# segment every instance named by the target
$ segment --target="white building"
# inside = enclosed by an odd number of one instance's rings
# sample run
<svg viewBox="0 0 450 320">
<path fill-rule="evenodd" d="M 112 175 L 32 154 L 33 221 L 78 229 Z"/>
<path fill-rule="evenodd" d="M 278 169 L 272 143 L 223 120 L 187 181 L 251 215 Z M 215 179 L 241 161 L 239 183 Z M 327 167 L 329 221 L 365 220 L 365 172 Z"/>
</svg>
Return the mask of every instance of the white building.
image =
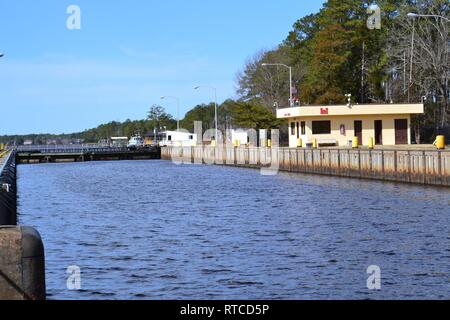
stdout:
<svg viewBox="0 0 450 320">
<path fill-rule="evenodd" d="M 187 132 L 181 131 L 167 131 L 158 134 L 160 140 L 159 143 L 160 146 L 174 146 L 185 147 L 196 146 L 197 144 L 197 136 L 198 135 Z"/>
<path fill-rule="evenodd" d="M 231 130 L 231 142 L 233 145 L 238 146 L 247 145 L 249 142 L 249 138 L 248 131 L 244 129 L 235 129 Z"/>
</svg>

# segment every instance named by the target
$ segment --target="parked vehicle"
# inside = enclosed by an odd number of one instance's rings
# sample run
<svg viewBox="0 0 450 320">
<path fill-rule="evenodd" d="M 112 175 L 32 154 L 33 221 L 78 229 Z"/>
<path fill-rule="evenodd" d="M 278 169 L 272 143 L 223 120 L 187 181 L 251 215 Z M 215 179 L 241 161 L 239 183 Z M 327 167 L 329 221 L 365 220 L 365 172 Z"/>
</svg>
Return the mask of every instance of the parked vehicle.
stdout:
<svg viewBox="0 0 450 320">
<path fill-rule="evenodd" d="M 133 135 L 128 142 L 127 147 L 130 150 L 134 150 L 139 149 L 144 147 L 144 139 L 139 135 Z"/>
</svg>

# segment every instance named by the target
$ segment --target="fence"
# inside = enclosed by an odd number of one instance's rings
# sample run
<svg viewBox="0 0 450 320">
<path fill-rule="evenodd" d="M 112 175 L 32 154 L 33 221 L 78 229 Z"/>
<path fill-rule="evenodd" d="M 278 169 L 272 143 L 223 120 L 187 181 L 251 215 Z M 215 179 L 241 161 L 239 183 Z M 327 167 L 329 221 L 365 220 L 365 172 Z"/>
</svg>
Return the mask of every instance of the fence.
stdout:
<svg viewBox="0 0 450 320">
<path fill-rule="evenodd" d="M 317 149 L 263 148 L 217 148 L 206 146 L 204 147 L 164 147 L 161 151 L 161 159 L 203 164 L 220 164 L 255 168 L 259 168 L 268 166 L 275 167 L 282 171 L 340 176 L 345 177 L 373 179 L 432 185 L 450 186 L 450 150 L 405 150 L 379 149 L 375 150 L 324 148 Z"/>
</svg>

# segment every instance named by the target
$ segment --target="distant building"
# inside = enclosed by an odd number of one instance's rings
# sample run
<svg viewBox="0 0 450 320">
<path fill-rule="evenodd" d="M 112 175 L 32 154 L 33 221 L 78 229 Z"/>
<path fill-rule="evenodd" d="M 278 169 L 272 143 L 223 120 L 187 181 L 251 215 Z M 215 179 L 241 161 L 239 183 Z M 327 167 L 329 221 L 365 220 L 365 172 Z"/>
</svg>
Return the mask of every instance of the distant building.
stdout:
<svg viewBox="0 0 450 320">
<path fill-rule="evenodd" d="M 111 137 L 111 142 L 112 146 L 123 147 L 121 146 L 126 146 L 128 142 L 128 137 Z"/>
<path fill-rule="evenodd" d="M 22 145 L 27 146 L 33 145 L 33 140 L 28 140 L 30 139 L 26 140 L 22 143 L 24 144 Z"/>
<path fill-rule="evenodd" d="M 168 131 L 157 134 L 158 144 L 161 146 L 196 146 L 197 144 L 197 135 L 191 133 L 179 131 Z"/>
<path fill-rule="evenodd" d="M 232 129 L 231 132 L 231 141 L 230 141 L 233 145 L 238 146 L 247 145 L 249 142 L 249 137 L 248 130 L 246 129 Z"/>
<path fill-rule="evenodd" d="M 369 139 L 373 137 L 375 145 L 402 145 L 411 143 L 411 114 L 424 114 L 424 104 L 392 104 L 374 105 L 351 105 L 329 106 L 308 106 L 279 109 L 276 116 L 280 119 L 287 119 L 289 123 L 289 145 L 293 148 L 297 147 L 301 138 L 304 146 L 315 138 L 319 144 L 325 145 L 348 146 L 354 137 L 358 137 L 359 145 L 369 145 Z"/>
</svg>

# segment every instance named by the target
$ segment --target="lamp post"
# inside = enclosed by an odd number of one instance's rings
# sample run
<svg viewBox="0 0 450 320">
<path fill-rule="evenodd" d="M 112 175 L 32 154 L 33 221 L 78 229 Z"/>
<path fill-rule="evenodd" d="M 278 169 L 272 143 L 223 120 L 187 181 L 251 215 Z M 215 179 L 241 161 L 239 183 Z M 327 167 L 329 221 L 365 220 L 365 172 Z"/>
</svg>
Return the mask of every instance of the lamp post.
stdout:
<svg viewBox="0 0 450 320">
<path fill-rule="evenodd" d="M 263 67 L 272 66 L 281 66 L 287 68 L 289 71 L 289 75 L 290 81 L 289 79 L 290 85 L 290 93 L 289 102 L 291 108 L 293 105 L 293 101 L 292 97 L 293 95 L 293 91 L 292 82 L 293 84 L 292 77 L 292 67 L 285 64 L 279 63 L 263 63 L 262 65 Z"/>
<path fill-rule="evenodd" d="M 180 117 L 179 113 L 180 107 L 180 99 L 178 97 L 170 96 L 163 96 L 162 95 L 161 100 L 172 99 L 176 100 L 177 104 L 177 131 L 181 130 L 180 129 Z"/>
<path fill-rule="evenodd" d="M 450 19 L 449 19 L 445 17 L 440 15 L 428 14 L 424 14 L 408 13 L 407 16 L 408 18 L 412 18 L 412 19 L 420 17 L 429 18 L 431 17 L 443 19 L 449 22 L 450 22 Z"/>
<path fill-rule="evenodd" d="M 414 48 L 415 28 L 415 18 L 421 18 L 419 17 L 428 18 L 439 18 L 447 21 L 450 22 L 450 19 L 440 15 L 428 14 L 427 14 L 408 13 L 407 16 L 408 18 L 413 19 L 413 28 L 411 42 L 411 51 L 410 72 L 410 78 L 408 90 L 408 102 L 410 102 L 410 93 L 412 84 L 413 76 L 413 60 Z"/>
<path fill-rule="evenodd" d="M 214 95 L 215 113 L 215 140 L 217 143 L 218 139 L 218 123 L 217 106 L 218 106 L 217 99 L 217 90 L 215 87 L 209 86 L 197 86 L 193 88 L 195 89 L 193 90 L 197 90 L 201 88 L 208 88 L 214 91 Z"/>
</svg>

